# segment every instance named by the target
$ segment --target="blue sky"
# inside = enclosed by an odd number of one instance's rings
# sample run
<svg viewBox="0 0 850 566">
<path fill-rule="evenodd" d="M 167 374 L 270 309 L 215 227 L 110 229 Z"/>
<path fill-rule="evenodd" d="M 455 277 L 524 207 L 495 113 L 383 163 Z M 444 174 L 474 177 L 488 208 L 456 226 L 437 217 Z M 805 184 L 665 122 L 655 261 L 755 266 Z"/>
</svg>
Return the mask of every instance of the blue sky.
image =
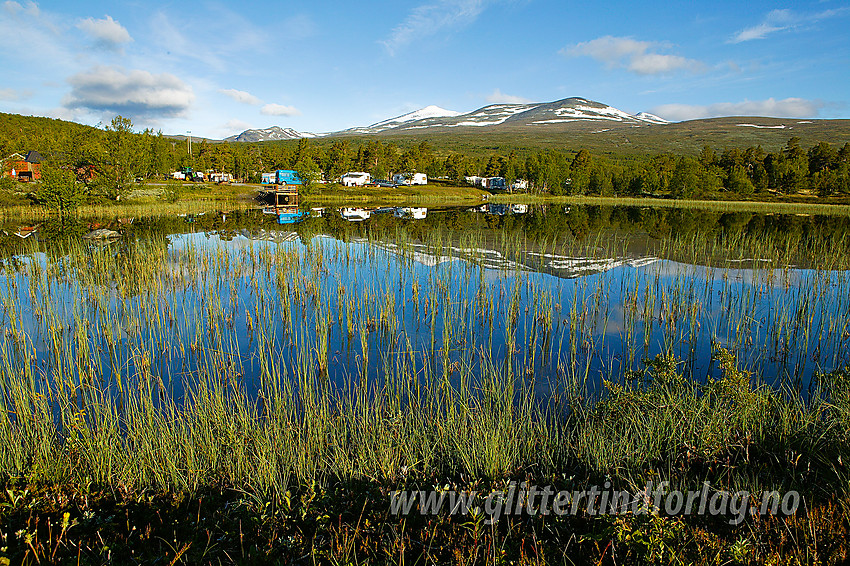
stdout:
<svg viewBox="0 0 850 566">
<path fill-rule="evenodd" d="M 325 132 L 366 125 L 432 104 L 455 111 L 470 111 L 490 103 L 522 101 L 545 102 L 578 95 L 631 112 L 648 111 L 672 120 L 728 115 L 762 115 L 805 118 L 850 118 L 850 3 L 827 0 L 787 4 L 753 1 L 699 3 L 571 2 L 563 0 L 473 0 L 260 2 L 39 2 L 0 0 L 0 111 L 56 117 L 92 124 L 108 122 L 116 113 L 131 117 L 137 128 L 150 127 L 169 133 L 221 138 L 244 130 L 278 125 L 302 131 Z"/>
</svg>

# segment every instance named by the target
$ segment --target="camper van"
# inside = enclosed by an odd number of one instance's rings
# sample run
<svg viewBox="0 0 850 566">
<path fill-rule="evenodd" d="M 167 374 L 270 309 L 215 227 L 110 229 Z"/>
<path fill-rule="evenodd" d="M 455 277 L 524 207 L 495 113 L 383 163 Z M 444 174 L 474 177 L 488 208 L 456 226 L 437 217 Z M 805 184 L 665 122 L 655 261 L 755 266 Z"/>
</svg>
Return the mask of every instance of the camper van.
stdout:
<svg viewBox="0 0 850 566">
<path fill-rule="evenodd" d="M 302 181 L 295 170 L 277 170 L 275 173 L 275 181 L 277 184 L 290 185 L 301 185 Z"/>
<path fill-rule="evenodd" d="M 349 172 L 342 176 L 340 181 L 343 186 L 365 186 L 371 182 L 371 174 L 364 172 Z"/>
<path fill-rule="evenodd" d="M 262 173 L 262 177 L 261 184 L 294 185 L 301 185 L 302 182 L 295 170 L 277 170 L 270 173 Z"/>
<path fill-rule="evenodd" d="M 399 185 L 426 185 L 428 182 L 426 174 L 422 173 L 414 173 L 409 176 L 402 174 L 395 174 L 393 177 L 393 182 Z"/>
</svg>

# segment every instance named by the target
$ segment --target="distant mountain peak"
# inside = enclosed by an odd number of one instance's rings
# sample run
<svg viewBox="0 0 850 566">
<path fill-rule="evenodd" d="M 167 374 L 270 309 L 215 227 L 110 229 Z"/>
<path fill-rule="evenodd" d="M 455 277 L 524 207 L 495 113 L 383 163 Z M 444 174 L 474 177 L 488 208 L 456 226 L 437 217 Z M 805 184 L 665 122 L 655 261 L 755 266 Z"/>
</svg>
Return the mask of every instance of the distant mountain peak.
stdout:
<svg viewBox="0 0 850 566">
<path fill-rule="evenodd" d="M 430 105 L 418 110 L 399 116 L 378 122 L 369 126 L 353 128 L 346 131 L 357 133 L 377 133 L 389 129 L 393 129 L 408 123 L 437 118 L 449 118 L 461 115 L 460 112 L 445 109 L 435 105 Z"/>
<path fill-rule="evenodd" d="M 669 124 L 669 121 L 655 115 L 645 112 L 639 112 L 635 117 L 645 121 L 660 124 Z"/>
<path fill-rule="evenodd" d="M 291 128 L 285 128 L 278 126 L 273 126 L 263 129 L 252 129 L 246 130 L 239 134 L 225 138 L 224 141 L 233 142 L 253 142 L 266 141 L 285 140 L 316 137 L 315 134 L 307 132 L 299 132 Z"/>
<path fill-rule="evenodd" d="M 400 121 L 403 119 L 408 121 L 427 118 L 453 116 L 456 116 L 462 113 L 459 112 L 445 109 L 435 105 L 429 105 L 419 110 L 406 114 L 403 116 L 395 119 Z"/>
</svg>

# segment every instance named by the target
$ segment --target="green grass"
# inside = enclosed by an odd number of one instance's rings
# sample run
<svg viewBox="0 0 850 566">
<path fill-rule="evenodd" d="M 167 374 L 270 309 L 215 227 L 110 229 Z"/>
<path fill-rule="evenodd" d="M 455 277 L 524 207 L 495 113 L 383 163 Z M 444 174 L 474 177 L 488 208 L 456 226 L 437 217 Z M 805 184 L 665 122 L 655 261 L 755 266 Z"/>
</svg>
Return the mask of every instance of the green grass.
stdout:
<svg viewBox="0 0 850 566">
<path fill-rule="evenodd" d="M 473 187 L 460 186 L 428 185 L 391 188 L 369 187 L 344 187 L 334 184 L 329 185 L 319 185 L 303 198 L 308 201 L 320 203 L 341 203 L 410 204 L 453 204 L 478 203 L 489 193 Z"/>
</svg>

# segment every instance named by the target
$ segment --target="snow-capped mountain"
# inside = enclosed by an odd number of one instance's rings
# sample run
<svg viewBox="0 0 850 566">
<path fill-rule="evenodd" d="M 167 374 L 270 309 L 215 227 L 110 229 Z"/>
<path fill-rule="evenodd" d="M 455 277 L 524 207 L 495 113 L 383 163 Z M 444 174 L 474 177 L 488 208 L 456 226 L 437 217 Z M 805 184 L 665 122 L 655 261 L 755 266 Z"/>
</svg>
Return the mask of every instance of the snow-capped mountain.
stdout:
<svg viewBox="0 0 850 566">
<path fill-rule="evenodd" d="M 284 128 L 277 126 L 273 126 L 265 129 L 252 129 L 246 130 L 239 134 L 225 138 L 224 141 L 233 142 L 252 142 L 267 141 L 284 140 L 316 137 L 316 134 L 305 132 L 299 132 L 291 128 Z"/>
<path fill-rule="evenodd" d="M 494 104 L 466 113 L 455 112 L 432 106 L 427 107 L 415 112 L 365 127 L 349 129 L 339 133 L 371 134 L 390 131 L 418 130 L 436 128 L 454 128 L 495 126 L 502 125 L 541 126 L 574 122 L 592 123 L 611 122 L 627 125 L 668 124 L 666 120 L 645 112 L 633 115 L 604 104 L 580 98 L 570 98 L 548 103 Z"/>
<path fill-rule="evenodd" d="M 655 115 L 645 112 L 640 112 L 634 116 L 637 118 L 643 120 L 647 122 L 659 124 L 669 124 L 669 121 Z"/>
<path fill-rule="evenodd" d="M 367 126 L 353 128 L 328 134 L 317 134 L 298 132 L 289 128 L 272 127 L 264 130 L 249 130 L 225 140 L 251 142 L 340 135 L 414 132 L 428 129 L 509 126 L 535 129 L 558 124 L 605 124 L 625 126 L 661 125 L 670 123 L 657 116 L 644 112 L 633 115 L 610 106 L 581 98 L 569 98 L 548 103 L 502 104 L 492 104 L 465 114 L 431 105 L 419 110 Z"/>
<path fill-rule="evenodd" d="M 529 125 L 553 124 L 580 121 L 592 121 L 615 122 L 636 125 L 650 123 L 657 124 L 666 122 L 658 117 L 645 113 L 633 115 L 607 105 L 581 98 L 569 98 L 550 103 L 535 105 L 531 108 L 510 118 L 514 121 Z"/>
<path fill-rule="evenodd" d="M 455 117 L 461 114 L 460 112 L 449 110 L 433 105 L 431 105 L 398 117 L 392 118 L 364 127 L 360 127 L 352 128 L 345 131 L 352 133 L 376 133 L 390 129 L 397 128 L 413 122 L 430 119 Z"/>
</svg>

